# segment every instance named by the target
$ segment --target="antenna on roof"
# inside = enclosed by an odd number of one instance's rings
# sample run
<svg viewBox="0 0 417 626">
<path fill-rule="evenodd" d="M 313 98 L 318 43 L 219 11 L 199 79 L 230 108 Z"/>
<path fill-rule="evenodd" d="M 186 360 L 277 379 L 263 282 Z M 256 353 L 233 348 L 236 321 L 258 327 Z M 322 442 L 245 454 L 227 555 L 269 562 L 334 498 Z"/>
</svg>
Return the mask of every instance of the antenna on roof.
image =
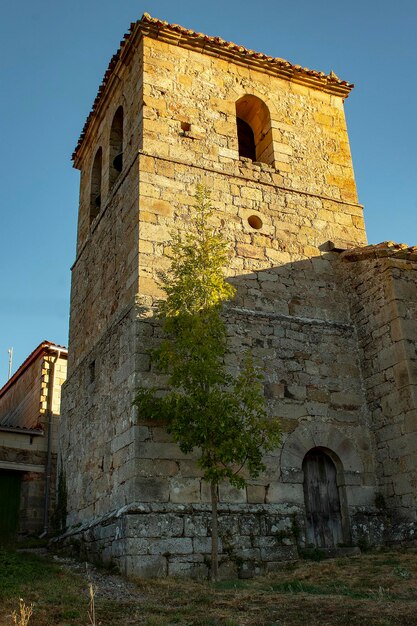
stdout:
<svg viewBox="0 0 417 626">
<path fill-rule="evenodd" d="M 13 351 L 13 347 L 12 347 L 8 349 L 9 358 L 8 373 L 8 379 L 10 379 L 12 370 Z"/>
</svg>

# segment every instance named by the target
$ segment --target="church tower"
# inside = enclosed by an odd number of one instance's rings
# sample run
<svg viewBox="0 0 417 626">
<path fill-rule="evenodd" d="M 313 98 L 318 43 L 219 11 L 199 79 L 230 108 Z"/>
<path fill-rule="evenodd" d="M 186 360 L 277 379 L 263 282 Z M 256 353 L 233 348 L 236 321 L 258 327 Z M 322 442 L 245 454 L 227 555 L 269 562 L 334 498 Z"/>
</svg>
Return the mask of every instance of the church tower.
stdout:
<svg viewBox="0 0 417 626">
<path fill-rule="evenodd" d="M 161 331 L 153 316 L 155 301 L 162 296 L 156 275 L 169 266 L 167 255 L 173 230 L 186 230 L 192 220 L 195 188 L 200 182 L 210 189 L 216 218 L 231 243 L 232 252 L 228 274 L 238 293 L 225 311 L 231 348 L 227 364 L 238 371 L 244 349 L 250 349 L 265 371 L 265 392 L 272 418 L 280 418 L 284 434 L 282 447 L 267 455 L 265 474 L 241 491 L 222 485 L 219 491 L 220 530 L 225 569 L 243 565 L 257 572 L 296 555 L 297 543 L 330 549 L 358 540 L 358 520 L 375 512 L 376 475 L 374 464 L 374 441 L 360 363 L 360 348 L 350 310 L 345 264 L 340 259 L 340 251 L 367 245 L 361 208 L 357 198 L 343 106 L 352 86 L 335 75 L 314 71 L 144 15 L 129 31 L 111 61 L 75 151 L 74 164 L 81 173 L 77 250 L 72 275 L 68 377 L 63 398 L 61 444 L 68 489 L 68 540 L 82 539 L 85 552 L 116 561 L 123 572 L 141 575 L 206 574 L 209 550 L 209 489 L 202 481 L 193 455 L 183 455 L 161 426 L 139 421 L 132 403 L 136 388 L 159 383 L 150 363 L 149 350 L 157 345 Z M 325 502 L 317 495 L 326 486 Z"/>
</svg>

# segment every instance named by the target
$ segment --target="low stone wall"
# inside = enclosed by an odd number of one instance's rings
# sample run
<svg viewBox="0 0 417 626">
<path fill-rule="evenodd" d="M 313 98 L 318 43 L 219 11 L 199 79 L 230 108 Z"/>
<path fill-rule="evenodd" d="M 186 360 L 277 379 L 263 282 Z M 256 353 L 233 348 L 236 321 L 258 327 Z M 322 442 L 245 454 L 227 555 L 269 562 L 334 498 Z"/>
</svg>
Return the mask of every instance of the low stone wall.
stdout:
<svg viewBox="0 0 417 626">
<path fill-rule="evenodd" d="M 73 528 L 53 543 L 54 548 L 62 548 L 81 558 L 116 565 L 121 572 L 129 576 L 156 577 L 184 575 L 203 579 L 209 576 L 211 544 L 211 510 L 209 505 L 140 504 L 130 506 L 96 520 L 92 523 Z M 295 511 L 282 512 L 283 507 L 274 505 L 231 505 L 219 505 L 219 569 L 221 577 L 248 577 L 274 569 L 280 563 L 298 558 L 296 543 L 299 535 L 299 525 Z"/>
<path fill-rule="evenodd" d="M 371 510 L 364 507 L 358 509 L 352 518 L 351 523 L 351 530 L 352 544 L 363 550 L 379 546 L 391 547 L 400 546 L 404 547 L 417 544 L 417 522 L 401 518 L 397 513 L 386 509 L 377 509 Z"/>
<path fill-rule="evenodd" d="M 145 577 L 184 576 L 203 579 L 209 577 L 211 556 L 211 510 L 209 505 L 201 504 L 188 505 L 176 504 L 133 504 L 83 525 L 70 529 L 62 536 L 52 541 L 53 549 L 63 550 L 79 558 L 115 567 L 128 577 Z M 298 547 L 305 548 L 303 512 L 289 506 L 285 512 L 282 505 L 253 505 L 219 504 L 219 574 L 221 578 L 247 578 L 281 568 L 283 562 L 299 559 Z M 361 550 L 384 545 L 406 545 L 417 541 L 417 523 L 393 518 L 387 511 L 359 509 L 351 517 L 352 546 L 358 546 Z M 333 550 L 322 551 L 332 556 L 352 553 L 352 548 L 342 546 Z"/>
</svg>

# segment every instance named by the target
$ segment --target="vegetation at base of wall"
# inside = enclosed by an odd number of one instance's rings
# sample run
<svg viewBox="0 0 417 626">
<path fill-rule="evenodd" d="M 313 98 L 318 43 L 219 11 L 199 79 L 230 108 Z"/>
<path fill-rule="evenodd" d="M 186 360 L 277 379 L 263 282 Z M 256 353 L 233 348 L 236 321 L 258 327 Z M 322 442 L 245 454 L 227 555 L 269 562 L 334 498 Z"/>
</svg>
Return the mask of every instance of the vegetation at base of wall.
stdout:
<svg viewBox="0 0 417 626">
<path fill-rule="evenodd" d="M 298 548 L 298 552 L 301 558 L 318 562 L 322 561 L 326 556 L 325 552 L 319 548 L 315 547 L 308 547 L 304 548 Z"/>
<path fill-rule="evenodd" d="M 231 579 L 214 584 L 183 579 L 138 580 L 124 592 L 121 578 L 115 582 L 106 572 L 100 572 L 100 583 L 95 582 L 94 621 L 103 626 L 204 626 L 336 626 L 408 626 L 415 623 L 417 608 L 417 550 L 384 551 L 358 556 L 324 560 L 320 562 L 302 561 L 283 564 L 278 572 L 249 580 Z M 0 550 L 0 626 L 10 626 L 12 613 L 19 609 L 19 597 L 28 606 L 33 603 L 33 613 L 28 626 L 85 626 L 89 622 L 88 613 L 91 609 L 90 573 L 74 574 L 66 568 L 36 555 Z M 107 576 L 111 581 L 106 588 Z"/>
<path fill-rule="evenodd" d="M 83 581 L 69 573 L 61 570 L 61 568 L 49 561 L 46 561 L 35 554 L 16 552 L 8 549 L 0 548 L 0 625 L 10 624 L 10 619 L 6 620 L 6 615 L 11 616 L 12 612 L 18 608 L 21 597 L 27 606 L 33 603 L 33 615 L 30 621 L 30 626 L 42 626 L 52 624 L 64 624 L 63 620 L 69 611 L 81 617 L 82 612 L 77 609 L 84 585 Z M 86 600 L 84 615 L 86 617 L 88 604 Z"/>
</svg>

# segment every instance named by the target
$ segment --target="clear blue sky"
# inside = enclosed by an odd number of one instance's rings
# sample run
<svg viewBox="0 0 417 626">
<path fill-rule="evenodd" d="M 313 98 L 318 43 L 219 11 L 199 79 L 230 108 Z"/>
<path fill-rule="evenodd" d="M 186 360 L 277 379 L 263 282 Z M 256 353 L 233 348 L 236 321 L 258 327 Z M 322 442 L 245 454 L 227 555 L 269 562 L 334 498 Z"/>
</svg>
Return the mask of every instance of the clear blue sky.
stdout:
<svg viewBox="0 0 417 626">
<path fill-rule="evenodd" d="M 417 4 L 416 0 L 350 0 L 300 0 L 286 1 L 212 0 L 208 2 L 185 0 L 140 1 L 136 0 L 14 0 L 3 4 L 0 26 L 1 132 L 0 170 L 1 174 L 0 195 L 1 221 L 0 236 L 0 387 L 7 379 L 8 347 L 14 347 L 14 370 L 44 338 L 67 346 L 70 279 L 70 267 L 74 259 L 79 173 L 71 168 L 70 157 L 110 58 L 131 21 L 136 21 L 145 11 L 157 17 L 325 72 L 332 70 L 340 77 L 356 84 L 345 106 L 360 202 L 364 204 L 369 243 L 389 240 L 417 244 L 417 118 L 416 114 Z"/>
</svg>

